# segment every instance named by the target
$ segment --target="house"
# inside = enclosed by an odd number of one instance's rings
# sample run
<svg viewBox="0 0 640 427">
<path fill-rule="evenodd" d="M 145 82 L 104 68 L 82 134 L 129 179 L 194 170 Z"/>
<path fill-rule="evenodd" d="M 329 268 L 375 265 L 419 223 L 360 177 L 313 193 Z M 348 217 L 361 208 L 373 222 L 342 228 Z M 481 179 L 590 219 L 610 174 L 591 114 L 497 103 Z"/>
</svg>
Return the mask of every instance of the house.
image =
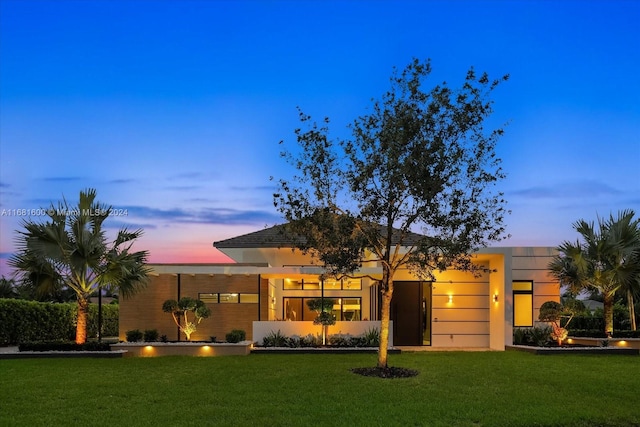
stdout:
<svg viewBox="0 0 640 427">
<path fill-rule="evenodd" d="M 223 339 L 233 328 L 247 331 L 247 338 L 258 342 L 267 333 L 279 330 L 285 334 L 318 333 L 318 326 L 311 324 L 316 315 L 307 308 L 306 300 L 323 296 L 335 300 L 333 312 L 338 320 L 328 333 L 355 333 L 376 324 L 380 317 L 379 286 L 376 279 L 382 277 L 382 268 L 374 262 L 367 263 L 352 277 L 339 280 L 319 280 L 324 269 L 313 265 L 311 258 L 292 248 L 279 232 L 277 226 L 213 243 L 215 247 L 234 260 L 236 264 L 154 264 L 149 286 L 141 292 L 120 302 L 120 340 L 125 339 L 127 329 L 156 329 L 170 340 L 180 339 L 179 331 L 168 314 L 161 311 L 164 300 L 188 296 L 202 300 L 212 309 L 212 316 L 202 322 L 192 336 L 193 340 Z M 408 270 L 398 272 L 395 277 L 391 314 L 392 325 L 390 333 L 394 346 L 420 346 L 504 349 L 512 340 L 513 327 L 534 327 L 540 307 L 546 300 L 560 301 L 560 284 L 547 273 L 547 266 L 556 249 L 548 247 L 494 247 L 481 250 L 474 255 L 474 262 L 484 265 L 489 272 L 475 278 L 471 273 L 453 270 L 435 274 L 436 281 L 421 281 Z"/>
</svg>

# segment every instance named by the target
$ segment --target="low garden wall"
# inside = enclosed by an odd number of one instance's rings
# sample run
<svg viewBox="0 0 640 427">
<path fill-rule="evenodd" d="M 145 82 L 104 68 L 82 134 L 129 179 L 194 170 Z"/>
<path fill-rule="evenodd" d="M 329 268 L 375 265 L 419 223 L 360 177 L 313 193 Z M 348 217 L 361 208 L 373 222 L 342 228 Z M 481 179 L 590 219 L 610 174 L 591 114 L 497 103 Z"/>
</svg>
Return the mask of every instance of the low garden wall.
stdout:
<svg viewBox="0 0 640 427">
<path fill-rule="evenodd" d="M 578 337 L 569 336 L 566 342 L 569 344 L 574 344 L 590 346 L 596 347 L 605 345 L 609 347 L 618 347 L 640 349 L 640 338 L 600 338 Z"/>
<path fill-rule="evenodd" d="M 321 333 L 322 325 L 314 325 L 312 321 L 253 321 L 253 341 L 260 345 L 263 341 L 264 337 L 272 333 L 279 331 L 283 335 L 290 337 L 296 335 L 301 337 L 311 334 L 316 335 Z M 369 330 L 376 329 L 380 330 L 380 321 L 337 321 L 336 324 L 328 327 L 328 334 L 346 334 L 354 336 L 358 336 L 364 334 Z M 388 348 L 393 348 L 393 322 L 390 320 L 389 333 L 389 341 Z"/>
<path fill-rule="evenodd" d="M 247 355 L 251 353 L 252 341 L 243 341 L 238 343 L 217 343 L 195 342 L 179 342 L 165 343 L 161 342 L 145 343 L 133 343 L 125 342 L 111 345 L 111 350 L 126 350 L 125 357 L 153 357 L 183 355 L 205 357 L 209 357 L 239 355 Z"/>
</svg>

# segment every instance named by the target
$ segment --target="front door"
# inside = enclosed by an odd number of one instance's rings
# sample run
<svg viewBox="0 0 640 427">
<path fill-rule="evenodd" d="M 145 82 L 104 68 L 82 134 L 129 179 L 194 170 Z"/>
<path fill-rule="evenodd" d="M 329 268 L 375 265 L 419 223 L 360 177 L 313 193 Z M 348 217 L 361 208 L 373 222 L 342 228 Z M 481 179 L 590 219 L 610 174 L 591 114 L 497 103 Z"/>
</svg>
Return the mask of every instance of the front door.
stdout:
<svg viewBox="0 0 640 427">
<path fill-rule="evenodd" d="M 399 281 L 394 283 L 394 291 L 391 303 L 391 311 L 390 316 L 393 323 L 393 337 L 394 345 L 405 346 L 418 346 L 430 344 L 431 314 L 431 288 L 430 283 L 426 282 L 410 281 Z"/>
</svg>

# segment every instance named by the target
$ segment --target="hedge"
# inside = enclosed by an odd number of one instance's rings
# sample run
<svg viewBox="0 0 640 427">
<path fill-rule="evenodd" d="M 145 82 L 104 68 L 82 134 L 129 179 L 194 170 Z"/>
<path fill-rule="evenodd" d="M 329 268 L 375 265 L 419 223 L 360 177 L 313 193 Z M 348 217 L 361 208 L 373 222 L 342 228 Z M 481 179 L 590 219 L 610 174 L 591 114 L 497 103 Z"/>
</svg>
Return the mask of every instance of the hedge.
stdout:
<svg viewBox="0 0 640 427">
<path fill-rule="evenodd" d="M 51 303 L 14 299 L 0 299 L 0 345 L 14 345 L 25 342 L 38 341 L 75 340 L 77 303 Z M 103 321 L 102 336 L 118 336 L 118 324 L 119 306 L 110 304 L 102 306 Z M 97 304 L 90 304 L 88 322 L 87 337 L 97 337 L 98 309 Z"/>
</svg>

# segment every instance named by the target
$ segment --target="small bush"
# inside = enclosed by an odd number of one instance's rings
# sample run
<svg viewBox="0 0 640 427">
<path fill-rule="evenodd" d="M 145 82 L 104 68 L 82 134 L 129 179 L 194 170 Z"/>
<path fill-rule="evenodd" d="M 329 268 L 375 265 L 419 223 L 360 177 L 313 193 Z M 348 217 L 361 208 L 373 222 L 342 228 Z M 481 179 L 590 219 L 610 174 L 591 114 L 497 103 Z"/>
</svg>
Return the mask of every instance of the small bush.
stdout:
<svg viewBox="0 0 640 427">
<path fill-rule="evenodd" d="M 321 345 L 322 343 L 322 339 L 321 335 L 317 335 L 309 334 L 301 338 L 300 341 L 301 347 L 316 347 Z"/>
<path fill-rule="evenodd" d="M 287 337 L 282 334 L 280 330 L 276 332 L 272 331 L 264 337 L 262 345 L 265 347 L 285 347 L 287 342 Z"/>
<path fill-rule="evenodd" d="M 513 335 L 513 344 L 516 345 L 524 345 L 528 344 L 528 329 L 522 328 L 514 328 Z"/>
<path fill-rule="evenodd" d="M 143 340 L 146 342 L 154 342 L 158 340 L 159 334 L 158 330 L 157 329 L 154 329 L 150 330 L 145 330 L 143 336 Z"/>
<path fill-rule="evenodd" d="M 136 330 L 132 330 L 126 331 L 126 340 L 129 342 L 138 342 L 142 340 L 143 338 L 143 333 L 138 329 L 134 329 Z"/>
<path fill-rule="evenodd" d="M 230 343 L 237 343 L 245 340 L 246 338 L 246 332 L 243 330 L 235 329 L 230 332 L 226 334 L 226 341 Z"/>
<path fill-rule="evenodd" d="M 216 343 L 217 341 L 217 337 L 215 336 L 210 336 L 210 340 L 212 343 Z"/>
<path fill-rule="evenodd" d="M 362 347 L 378 347 L 380 344 L 380 334 L 378 328 L 371 328 L 366 331 L 360 336 Z"/>
<path fill-rule="evenodd" d="M 167 343 L 168 342 L 168 338 L 167 335 L 163 335 L 160 337 L 160 341 L 164 343 Z"/>
</svg>

